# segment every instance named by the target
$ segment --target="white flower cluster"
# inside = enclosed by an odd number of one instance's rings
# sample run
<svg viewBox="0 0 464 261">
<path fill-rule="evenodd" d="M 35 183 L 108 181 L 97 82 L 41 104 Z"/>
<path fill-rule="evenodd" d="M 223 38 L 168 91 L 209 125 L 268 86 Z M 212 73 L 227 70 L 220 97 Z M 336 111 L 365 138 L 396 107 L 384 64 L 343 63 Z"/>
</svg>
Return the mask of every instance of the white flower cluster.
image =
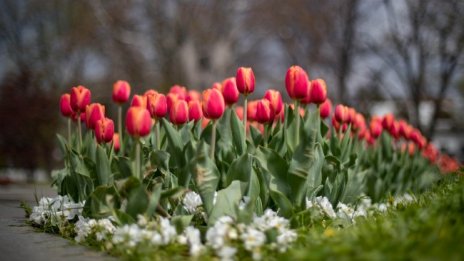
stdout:
<svg viewBox="0 0 464 261">
<path fill-rule="evenodd" d="M 85 202 L 80 203 L 76 203 L 71 200 L 68 196 L 58 196 L 53 198 L 45 197 L 41 198 L 38 206 L 34 206 L 30 215 L 29 220 L 38 225 L 43 225 L 50 222 L 58 222 L 61 220 L 71 220 L 80 215 L 84 206 Z"/>
<path fill-rule="evenodd" d="M 109 239 L 115 231 L 116 227 L 114 226 L 112 221 L 115 220 L 111 217 L 97 220 L 93 219 L 90 219 L 79 216 L 79 220 L 76 223 L 74 229 L 77 235 L 76 234 L 75 241 L 80 242 L 86 241 L 85 240 L 90 237 L 95 237 L 96 241 L 101 241 Z"/>
<path fill-rule="evenodd" d="M 385 203 L 378 203 L 372 204 L 371 200 L 368 196 L 363 196 L 359 202 L 355 205 L 350 205 L 339 202 L 336 208 L 336 213 L 333 207 L 329 200 L 325 197 L 319 196 L 312 200 L 306 199 L 306 207 L 315 209 L 325 216 L 332 219 L 337 218 L 348 220 L 354 223 L 356 217 L 367 217 L 373 213 L 385 213 L 388 209 L 392 207 L 396 207 L 400 205 L 407 205 L 412 203 L 417 200 L 411 195 L 409 194 L 405 194 L 394 198 L 389 202 Z"/>
<path fill-rule="evenodd" d="M 190 191 L 186 193 L 182 201 L 183 204 L 185 209 L 191 214 L 194 214 L 197 210 L 197 208 L 203 204 L 200 196 L 198 193 L 191 191 Z"/>
<path fill-rule="evenodd" d="M 259 217 L 255 216 L 250 224 L 247 225 L 242 223 L 236 224 L 232 218 L 225 216 L 218 219 L 214 226 L 208 229 L 206 236 L 206 245 L 210 246 L 222 260 L 232 260 L 242 243 L 244 249 L 252 254 L 253 259 L 257 260 L 261 259 L 264 246 L 272 250 L 276 249 L 283 252 L 298 238 L 296 232 L 290 229 L 288 220 L 277 215 L 277 213 L 267 208 L 263 216 Z M 276 233 L 275 239 L 268 238 L 266 234 L 272 232 Z"/>
</svg>

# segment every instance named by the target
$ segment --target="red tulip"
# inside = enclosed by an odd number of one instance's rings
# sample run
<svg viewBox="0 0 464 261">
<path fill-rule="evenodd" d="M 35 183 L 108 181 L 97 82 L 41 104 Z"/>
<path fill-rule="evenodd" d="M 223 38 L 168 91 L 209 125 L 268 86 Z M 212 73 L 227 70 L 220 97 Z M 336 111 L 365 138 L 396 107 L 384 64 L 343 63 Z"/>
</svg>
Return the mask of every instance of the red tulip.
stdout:
<svg viewBox="0 0 464 261">
<path fill-rule="evenodd" d="M 356 119 L 356 110 L 354 108 L 350 107 L 346 107 L 347 109 L 348 115 L 347 119 L 347 123 L 349 123 L 353 124 Z"/>
<path fill-rule="evenodd" d="M 91 129 L 95 129 L 96 123 L 99 120 L 105 118 L 105 107 L 101 104 L 97 103 L 93 103 L 89 105 L 87 105 L 85 112 L 86 110 L 86 124 L 87 128 Z"/>
<path fill-rule="evenodd" d="M 199 100 L 192 100 L 188 102 L 188 109 L 189 121 L 195 120 L 194 121 L 196 122 L 202 118 L 203 116 L 201 104 Z"/>
<path fill-rule="evenodd" d="M 384 116 L 382 121 L 382 125 L 384 129 L 389 130 L 391 129 L 394 122 L 394 118 L 393 114 L 389 113 Z"/>
<path fill-rule="evenodd" d="M 217 82 L 213 83 L 213 84 L 211 88 L 214 89 L 216 89 L 220 91 L 221 93 L 222 91 L 222 84 L 218 82 Z"/>
<path fill-rule="evenodd" d="M 382 127 L 381 121 L 379 118 L 375 117 L 371 119 L 370 124 L 370 132 L 372 137 L 376 139 L 377 138 L 379 137 L 382 132 L 383 128 Z"/>
<path fill-rule="evenodd" d="M 168 112 L 170 112 L 173 104 L 178 100 L 178 95 L 174 93 L 169 93 L 166 95 L 167 105 Z"/>
<path fill-rule="evenodd" d="M 362 130 L 366 128 L 366 126 L 365 119 L 363 115 L 359 113 L 355 113 L 354 119 L 352 124 L 353 126 L 353 130 Z"/>
<path fill-rule="evenodd" d="M 314 79 L 316 80 L 312 80 L 310 85 L 309 92 L 310 101 L 316 104 L 320 104 L 324 103 L 327 98 L 327 89 L 325 81 L 322 79 Z"/>
<path fill-rule="evenodd" d="M 73 114 L 73 110 L 71 106 L 70 100 L 71 98 L 70 94 L 66 94 L 63 94 L 60 99 L 60 110 L 62 115 L 66 117 L 71 117 Z"/>
<path fill-rule="evenodd" d="M 118 80 L 120 81 L 115 82 L 113 86 L 113 90 L 112 97 L 113 101 L 120 104 L 127 102 L 130 96 L 131 87 L 130 86 L 128 82 L 126 81 Z"/>
<path fill-rule="evenodd" d="M 258 100 L 256 110 L 256 120 L 260 123 L 264 124 L 265 123 L 272 122 L 274 118 L 274 114 L 272 109 L 270 105 L 270 102 L 266 99 L 260 99 L 262 100 Z"/>
<path fill-rule="evenodd" d="M 299 101 L 303 104 L 307 104 L 306 105 L 311 103 L 312 102 L 311 98 L 310 94 L 311 96 L 311 80 L 308 80 L 308 85 L 307 92 L 304 98 Z"/>
<path fill-rule="evenodd" d="M 255 84 L 255 78 L 252 68 L 241 67 L 237 69 L 236 78 L 236 84 L 239 92 L 246 96 L 249 94 L 254 92 Z"/>
<path fill-rule="evenodd" d="M 331 99 L 326 99 L 326 101 L 321 104 L 319 108 L 320 112 L 321 119 L 322 118 L 326 118 L 330 115 L 332 108 L 332 104 L 330 100 Z"/>
<path fill-rule="evenodd" d="M 98 143 L 101 143 L 106 142 L 104 143 L 110 142 L 113 140 L 114 130 L 114 121 L 108 118 L 102 118 L 97 121 L 95 125 L 95 135 Z"/>
<path fill-rule="evenodd" d="M 194 100 L 195 100 L 199 101 L 201 98 L 201 93 L 195 90 L 189 90 L 188 93 L 186 100 L 188 102 Z"/>
<path fill-rule="evenodd" d="M 149 134 L 151 129 L 152 121 L 149 111 L 144 107 L 130 107 L 126 115 L 126 128 L 129 134 L 137 138 L 139 137 L 143 137 Z"/>
<path fill-rule="evenodd" d="M 152 118 L 160 118 L 164 117 L 167 113 L 167 102 L 165 94 L 157 93 L 155 94 L 151 94 L 146 96 L 147 102 L 147 108 Z"/>
<path fill-rule="evenodd" d="M 170 113 L 170 119 L 172 123 L 177 125 L 181 125 L 185 123 L 189 120 L 189 110 L 187 102 L 184 100 L 176 100 L 173 104 Z"/>
<path fill-rule="evenodd" d="M 81 112 L 85 111 L 87 105 L 90 104 L 91 94 L 90 90 L 86 88 L 83 86 L 79 85 L 78 87 L 74 87 L 71 89 L 70 100 L 71 105 L 72 109 L 76 112 Z"/>
<path fill-rule="evenodd" d="M 335 107 L 334 117 L 338 122 L 343 123 L 348 122 L 349 116 L 348 108 L 345 106 L 340 104 Z"/>
<path fill-rule="evenodd" d="M 170 88 L 169 93 L 173 93 L 176 94 L 178 99 L 185 100 L 187 98 L 188 92 L 187 94 L 187 89 L 183 86 L 177 85 L 175 85 Z"/>
<path fill-rule="evenodd" d="M 273 109 L 273 114 L 277 115 L 278 114 L 282 111 L 283 107 L 283 104 L 282 97 L 279 91 L 278 91 L 270 89 L 265 92 L 264 99 L 266 99 L 269 101 L 272 111 Z"/>
<path fill-rule="evenodd" d="M 202 99 L 202 105 L 203 113 L 206 118 L 213 119 L 218 119 L 223 115 L 225 108 L 225 103 L 223 95 L 216 89 L 208 89 L 204 91 L 203 90 Z"/>
<path fill-rule="evenodd" d="M 257 108 L 257 102 L 259 101 L 250 101 L 247 106 L 247 119 L 250 121 L 254 121 L 258 118 L 256 118 Z"/>
<path fill-rule="evenodd" d="M 238 101 L 240 93 L 239 92 L 237 88 L 236 81 L 234 77 L 232 77 L 225 79 L 222 83 L 222 94 L 224 98 L 225 103 L 230 106 L 234 104 Z"/>
<path fill-rule="evenodd" d="M 118 133 L 114 133 L 113 136 L 112 140 L 113 144 L 113 149 L 114 147 L 115 152 L 119 152 L 120 148 L 120 138 Z"/>
<path fill-rule="evenodd" d="M 395 139 L 399 139 L 400 135 L 399 128 L 400 130 L 399 124 L 400 126 L 399 122 L 395 121 L 394 121 L 390 128 L 391 129 L 388 129 L 389 132 L 391 136 Z"/>
<path fill-rule="evenodd" d="M 147 97 L 151 95 L 157 95 L 158 93 L 158 92 L 152 89 L 150 89 L 146 91 L 145 92 L 143 95 L 143 96 Z"/>
<path fill-rule="evenodd" d="M 287 71 L 285 81 L 287 91 L 290 97 L 295 100 L 301 100 L 305 98 L 308 94 L 308 90 L 309 86 L 308 81 L 308 76 L 307 74 L 301 67 L 297 66 L 291 66 Z"/>
<path fill-rule="evenodd" d="M 237 106 L 235 109 L 235 111 L 237 115 L 237 117 L 241 120 L 243 120 L 243 116 L 244 110 L 242 106 Z"/>
<path fill-rule="evenodd" d="M 147 108 L 147 98 L 146 96 L 138 95 L 134 95 L 131 102 L 131 107 L 138 107 Z"/>
</svg>

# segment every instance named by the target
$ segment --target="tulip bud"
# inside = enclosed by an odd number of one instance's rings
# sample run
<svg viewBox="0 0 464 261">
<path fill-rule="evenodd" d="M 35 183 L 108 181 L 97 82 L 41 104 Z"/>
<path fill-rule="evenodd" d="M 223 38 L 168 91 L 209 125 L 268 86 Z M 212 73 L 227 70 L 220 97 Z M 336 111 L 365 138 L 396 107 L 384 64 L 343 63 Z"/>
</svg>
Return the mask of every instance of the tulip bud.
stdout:
<svg viewBox="0 0 464 261">
<path fill-rule="evenodd" d="M 222 94 L 224 98 L 225 103 L 230 106 L 237 102 L 240 94 L 237 88 L 236 81 L 234 77 L 232 77 L 225 79 L 222 83 Z"/>
<path fill-rule="evenodd" d="M 256 118 L 257 108 L 257 102 L 259 101 L 250 101 L 247 106 L 247 117 L 249 121 L 254 121 L 258 118 Z"/>
<path fill-rule="evenodd" d="M 120 148 L 120 138 L 118 133 L 114 133 L 113 136 L 112 140 L 113 144 L 113 149 L 114 147 L 115 152 L 119 152 Z"/>
<path fill-rule="evenodd" d="M 394 122 L 394 118 L 393 114 L 389 113 L 384 116 L 382 121 L 382 125 L 384 129 L 389 130 L 391 129 Z"/>
<path fill-rule="evenodd" d="M 113 140 L 114 130 L 114 121 L 108 118 L 102 118 L 97 121 L 95 125 L 95 135 L 98 143 L 109 142 Z"/>
<path fill-rule="evenodd" d="M 308 86 L 306 94 L 304 98 L 300 100 L 301 103 L 306 105 L 311 103 L 312 102 L 311 98 L 310 94 L 311 96 L 311 80 L 308 80 Z"/>
<path fill-rule="evenodd" d="M 393 124 L 392 124 L 390 129 L 388 129 L 389 132 L 391 136 L 395 139 L 399 139 L 400 135 L 399 130 L 400 126 L 399 128 L 399 122 L 395 121 L 394 120 Z"/>
<path fill-rule="evenodd" d="M 114 102 L 121 104 L 127 102 L 130 96 L 130 94 L 131 88 L 128 82 L 120 80 L 115 83 L 114 82 L 113 89 L 112 98 Z"/>
<path fill-rule="evenodd" d="M 151 94 L 146 96 L 147 102 L 147 108 L 152 118 L 160 118 L 164 117 L 167 113 L 167 102 L 165 94 L 157 93 L 155 94 Z"/>
<path fill-rule="evenodd" d="M 178 100 L 173 103 L 170 113 L 170 119 L 172 123 L 177 125 L 181 125 L 187 122 L 189 118 L 189 110 L 187 102 L 184 100 Z"/>
<path fill-rule="evenodd" d="M 239 92 L 246 96 L 249 94 L 254 92 L 255 84 L 255 78 L 252 68 L 241 67 L 237 69 L 236 78 L 236 84 Z"/>
<path fill-rule="evenodd" d="M 131 107 L 138 107 L 147 108 L 147 98 L 146 96 L 138 95 L 134 95 L 131 102 Z"/>
<path fill-rule="evenodd" d="M 291 66 L 287 71 L 285 81 L 287 91 L 290 97 L 295 100 L 301 100 L 305 98 L 308 94 L 308 90 L 309 86 L 308 81 L 308 76 L 307 74 L 301 67 L 297 66 Z"/>
<path fill-rule="evenodd" d="M 220 91 L 221 93 L 222 91 L 222 84 L 218 82 L 217 82 L 213 83 L 213 84 L 211 88 L 214 89 L 216 89 Z"/>
<path fill-rule="evenodd" d="M 85 111 L 87 105 L 90 104 L 91 94 L 90 90 L 86 88 L 83 86 L 79 85 L 78 87 L 74 87 L 71 89 L 70 100 L 71 105 L 72 109 L 76 112 L 81 112 Z"/>
<path fill-rule="evenodd" d="M 144 107 L 130 107 L 126 115 L 126 128 L 129 134 L 137 138 L 139 137 L 143 137 L 149 134 L 151 129 L 152 121 L 149 111 Z"/>
<path fill-rule="evenodd" d="M 101 119 L 105 118 L 105 107 L 102 105 L 98 103 L 93 103 L 89 105 L 88 104 L 85 111 L 86 113 L 86 125 L 88 129 L 94 129 L 97 121 Z"/>
<path fill-rule="evenodd" d="M 345 106 L 340 104 L 336 106 L 335 109 L 334 115 L 336 120 L 341 123 L 349 122 L 348 121 L 348 116 L 349 118 L 348 112 L 348 108 Z"/>
<path fill-rule="evenodd" d="M 405 138 L 405 139 L 409 140 L 412 131 L 412 127 L 405 121 L 404 120 L 400 120 L 399 123 L 399 134 Z"/>
<path fill-rule="evenodd" d="M 170 88 L 169 93 L 173 93 L 176 94 L 178 99 L 185 100 L 187 98 L 188 92 L 187 94 L 187 89 L 183 86 L 177 85 L 175 85 Z"/>
<path fill-rule="evenodd" d="M 260 123 L 264 124 L 265 123 L 272 122 L 274 118 L 274 115 L 270 105 L 270 102 L 266 99 L 260 99 L 262 100 L 258 100 L 256 110 L 256 120 Z"/>
<path fill-rule="evenodd" d="M 264 99 L 266 99 L 269 101 L 272 111 L 273 109 L 273 114 L 277 115 L 278 114 L 282 111 L 283 107 L 283 104 L 282 97 L 279 91 L 278 91 L 270 89 L 265 92 Z"/>
<path fill-rule="evenodd" d="M 145 92 L 143 95 L 143 96 L 147 97 L 151 95 L 157 95 L 158 93 L 158 92 L 152 89 L 150 89 L 146 91 Z"/>
<path fill-rule="evenodd" d="M 195 120 L 194 121 L 196 122 L 202 118 L 203 116 L 201 104 L 199 100 L 192 100 L 188 102 L 188 106 L 189 110 L 188 109 L 189 121 Z"/>
<path fill-rule="evenodd" d="M 173 93 L 168 93 L 166 96 L 168 112 L 170 112 L 173 104 L 178 100 L 178 95 Z"/>
<path fill-rule="evenodd" d="M 63 94 L 60 99 L 60 110 L 62 115 L 66 117 L 71 117 L 73 114 L 73 110 L 71 106 L 70 99 L 70 94 L 66 94 L 68 93 L 64 94 Z"/>
<path fill-rule="evenodd" d="M 322 104 L 327 98 L 327 89 L 325 81 L 322 79 L 317 79 L 312 81 L 311 82 L 309 92 L 310 101 L 313 103 L 318 104 Z"/>
<path fill-rule="evenodd" d="M 348 113 L 347 122 L 348 123 L 349 123 L 353 124 L 356 119 L 356 110 L 354 108 L 350 107 L 346 107 Z"/>
<path fill-rule="evenodd" d="M 328 117 L 330 115 L 332 108 L 332 104 L 330 100 L 331 99 L 326 99 L 326 101 L 321 104 L 319 108 L 320 112 L 320 117 L 324 119 Z"/>
<path fill-rule="evenodd" d="M 200 101 L 201 97 L 201 93 L 195 90 L 189 90 L 188 93 L 186 100 L 188 102 L 194 100 Z"/>
<path fill-rule="evenodd" d="M 213 119 L 218 119 L 223 115 L 225 108 L 225 103 L 223 95 L 218 90 L 214 89 L 208 89 L 204 91 L 203 90 L 202 101 L 202 105 L 203 113 L 206 118 Z"/>
<path fill-rule="evenodd" d="M 372 117 L 370 124 L 370 128 L 371 136 L 375 139 L 379 137 L 382 132 L 383 128 L 382 127 L 381 121 L 379 118 L 375 117 L 373 119 Z"/>
</svg>

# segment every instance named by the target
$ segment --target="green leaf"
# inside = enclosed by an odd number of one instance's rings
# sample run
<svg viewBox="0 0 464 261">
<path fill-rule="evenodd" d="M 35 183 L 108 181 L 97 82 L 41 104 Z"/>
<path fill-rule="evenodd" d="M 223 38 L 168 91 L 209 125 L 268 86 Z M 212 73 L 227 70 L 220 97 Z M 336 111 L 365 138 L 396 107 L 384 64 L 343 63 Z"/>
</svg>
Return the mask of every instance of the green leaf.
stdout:
<svg viewBox="0 0 464 261">
<path fill-rule="evenodd" d="M 109 161 L 105 150 L 102 146 L 98 145 L 97 144 L 96 155 L 96 173 L 98 182 L 97 185 L 109 185 L 112 181 L 112 175 Z"/>
<path fill-rule="evenodd" d="M 250 175 L 252 168 L 252 161 L 251 156 L 247 153 L 246 153 L 241 156 L 232 162 L 232 163 L 227 173 L 226 178 L 226 182 L 224 186 L 226 187 L 230 185 L 234 180 L 238 180 L 244 182 L 249 182 L 250 180 Z"/>
<path fill-rule="evenodd" d="M 157 184 L 155 185 L 150 197 L 148 207 L 146 213 L 150 218 L 153 214 L 154 214 L 159 203 L 159 201 L 161 197 L 162 188 L 162 184 Z"/>
<path fill-rule="evenodd" d="M 180 234 L 184 231 L 186 227 L 190 225 L 191 221 L 192 221 L 193 215 L 179 215 L 177 216 L 173 216 L 171 220 L 171 224 L 175 227 L 178 234 Z"/>
<path fill-rule="evenodd" d="M 66 156 L 68 153 L 68 145 L 67 141 L 64 137 L 59 134 L 56 134 L 58 141 L 59 141 L 60 149 L 63 154 L 63 156 Z"/>
<path fill-rule="evenodd" d="M 279 209 L 279 214 L 283 216 L 284 217 L 289 218 L 291 217 L 293 213 L 293 209 L 292 204 L 288 198 L 285 195 L 278 191 L 270 190 L 270 195 L 274 202 L 275 202 Z"/>
<path fill-rule="evenodd" d="M 241 155 L 246 152 L 246 147 L 244 129 L 242 121 L 241 122 L 236 114 L 237 113 L 232 113 L 231 117 L 230 118 L 230 125 L 232 133 L 233 144 L 237 154 Z"/>
<path fill-rule="evenodd" d="M 270 185 L 271 189 L 279 191 L 285 195 L 289 195 L 290 189 L 288 182 L 287 177 L 289 166 L 285 160 L 278 154 L 274 150 L 267 148 L 263 147 L 259 147 L 256 152 L 256 158 L 265 172 L 271 174 Z"/>
<path fill-rule="evenodd" d="M 113 211 L 115 200 L 115 192 L 114 187 L 110 186 L 99 186 L 92 192 L 86 200 L 83 210 L 84 215 L 88 217 L 97 218 L 102 218 L 107 217 L 111 215 Z"/>
<path fill-rule="evenodd" d="M 127 214 L 129 214 L 132 218 L 136 219 L 138 214 L 143 214 L 147 209 L 149 202 L 148 196 L 145 190 L 143 185 L 140 185 L 132 190 L 129 194 L 126 210 Z"/>
<path fill-rule="evenodd" d="M 250 134 L 250 135 L 252 139 L 253 143 L 256 147 L 260 145 L 262 143 L 263 139 L 263 138 L 260 131 L 251 125 L 249 126 Z"/>
<path fill-rule="evenodd" d="M 153 150 L 150 154 L 150 161 L 152 165 L 158 169 L 160 169 L 163 173 L 167 174 L 165 173 L 169 172 L 169 165 L 170 155 L 168 152 L 160 150 Z"/>
<path fill-rule="evenodd" d="M 190 168 L 195 185 L 198 189 L 199 194 L 202 199 L 205 209 L 208 214 L 212 211 L 213 205 L 214 195 L 220 179 L 220 174 L 214 162 L 209 158 L 208 153 L 208 148 L 205 143 L 202 141 L 198 144 L 197 155 L 191 163 Z"/>
<path fill-rule="evenodd" d="M 117 180 L 127 178 L 133 176 L 132 171 L 131 164 L 132 164 L 130 159 L 126 157 L 115 156 L 112 161 L 112 168 L 114 175 L 115 180 Z"/>
<path fill-rule="evenodd" d="M 217 201 L 208 218 L 208 225 L 210 226 L 214 224 L 220 217 L 225 216 L 229 216 L 233 218 L 237 218 L 236 208 L 238 207 L 239 203 L 243 196 L 243 194 L 241 186 L 240 181 L 233 181 L 230 186 L 224 189 L 219 191 L 217 197 Z"/>
<path fill-rule="evenodd" d="M 182 151 L 183 147 L 182 140 L 181 136 L 177 130 L 176 131 L 170 122 L 169 122 L 164 118 L 162 118 L 162 125 L 165 131 L 168 142 L 169 143 L 167 147 L 167 148 L 169 152 L 170 150 L 172 159 L 174 160 L 175 166 L 181 166 L 184 164 L 184 160 Z"/>
</svg>

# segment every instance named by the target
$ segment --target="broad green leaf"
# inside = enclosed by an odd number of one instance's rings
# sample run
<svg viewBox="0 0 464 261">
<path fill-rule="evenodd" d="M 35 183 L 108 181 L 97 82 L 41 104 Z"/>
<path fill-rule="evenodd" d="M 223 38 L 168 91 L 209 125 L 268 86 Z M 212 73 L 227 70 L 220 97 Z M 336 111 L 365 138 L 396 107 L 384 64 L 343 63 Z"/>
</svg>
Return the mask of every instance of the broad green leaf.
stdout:
<svg viewBox="0 0 464 261">
<path fill-rule="evenodd" d="M 131 191 L 128 198 L 126 210 L 127 214 L 129 214 L 132 218 L 136 219 L 138 214 L 142 214 L 147 210 L 149 202 L 148 196 L 142 184 Z"/>
<path fill-rule="evenodd" d="M 245 137 L 243 123 L 239 119 L 236 113 L 232 113 L 230 119 L 230 126 L 232 133 L 233 144 L 238 155 L 242 155 L 246 150 L 246 145 L 244 137 Z"/>
<path fill-rule="evenodd" d="M 112 181 L 113 177 L 112 176 L 110 165 L 105 149 L 101 146 L 97 144 L 96 155 L 96 173 L 98 182 L 97 185 L 109 185 Z"/>
<path fill-rule="evenodd" d="M 268 179 L 272 182 L 270 183 L 271 189 L 280 191 L 285 195 L 289 195 L 290 189 L 287 178 L 287 176 L 289 165 L 281 156 L 271 149 L 263 147 L 259 147 L 256 152 L 256 158 L 259 162 L 262 168 L 266 173 L 270 174 L 272 178 Z"/>
<path fill-rule="evenodd" d="M 274 202 L 275 202 L 279 209 L 278 210 L 279 214 L 284 217 L 289 218 L 292 216 L 293 212 L 293 206 L 289 199 L 283 194 L 281 192 L 270 190 L 270 195 Z"/>
<path fill-rule="evenodd" d="M 259 146 L 263 141 L 263 138 L 261 132 L 253 126 L 251 125 L 249 126 L 250 134 L 250 135 L 252 139 L 253 143 L 255 147 Z"/>
<path fill-rule="evenodd" d="M 228 187 L 222 190 L 218 191 L 217 199 L 216 203 L 212 209 L 208 218 L 208 225 L 210 226 L 214 224 L 220 217 L 225 216 L 229 216 L 233 218 L 237 218 L 236 208 L 237 208 L 243 196 L 243 192 L 241 186 L 240 181 L 233 181 Z"/>
<path fill-rule="evenodd" d="M 226 182 L 225 187 L 229 186 L 232 182 L 232 181 L 237 180 L 244 182 L 249 182 L 252 169 L 252 161 L 251 156 L 247 153 L 245 153 L 234 161 L 232 163 L 227 173 L 226 178 Z"/>
<path fill-rule="evenodd" d="M 171 224 L 176 228 L 177 233 L 181 234 L 185 229 L 188 225 L 189 226 L 193 217 L 193 215 L 176 215 L 178 216 L 173 216 L 171 220 Z"/>
<path fill-rule="evenodd" d="M 162 185 L 160 184 L 156 184 L 154 187 L 152 192 L 151 193 L 148 206 L 146 213 L 150 218 L 153 214 L 154 214 L 159 203 L 160 197 L 161 199 Z"/>
<path fill-rule="evenodd" d="M 184 162 L 182 151 L 183 147 L 182 140 L 180 133 L 176 130 L 174 128 L 171 123 L 166 120 L 167 119 L 162 118 L 162 124 L 163 128 L 165 131 L 168 142 L 167 150 L 171 152 L 171 157 L 174 161 L 176 166 L 181 166 L 185 163 Z"/>
<path fill-rule="evenodd" d="M 114 205 L 116 201 L 114 188 L 111 186 L 99 186 L 91 193 L 87 199 L 83 209 L 84 216 L 95 218 L 102 218 L 107 217 L 111 215 L 113 211 Z"/>
<path fill-rule="evenodd" d="M 168 152 L 160 150 L 153 150 L 150 154 L 150 161 L 152 165 L 153 166 L 159 169 L 164 173 L 170 172 L 169 171 L 169 165 L 170 155 Z"/>
</svg>

